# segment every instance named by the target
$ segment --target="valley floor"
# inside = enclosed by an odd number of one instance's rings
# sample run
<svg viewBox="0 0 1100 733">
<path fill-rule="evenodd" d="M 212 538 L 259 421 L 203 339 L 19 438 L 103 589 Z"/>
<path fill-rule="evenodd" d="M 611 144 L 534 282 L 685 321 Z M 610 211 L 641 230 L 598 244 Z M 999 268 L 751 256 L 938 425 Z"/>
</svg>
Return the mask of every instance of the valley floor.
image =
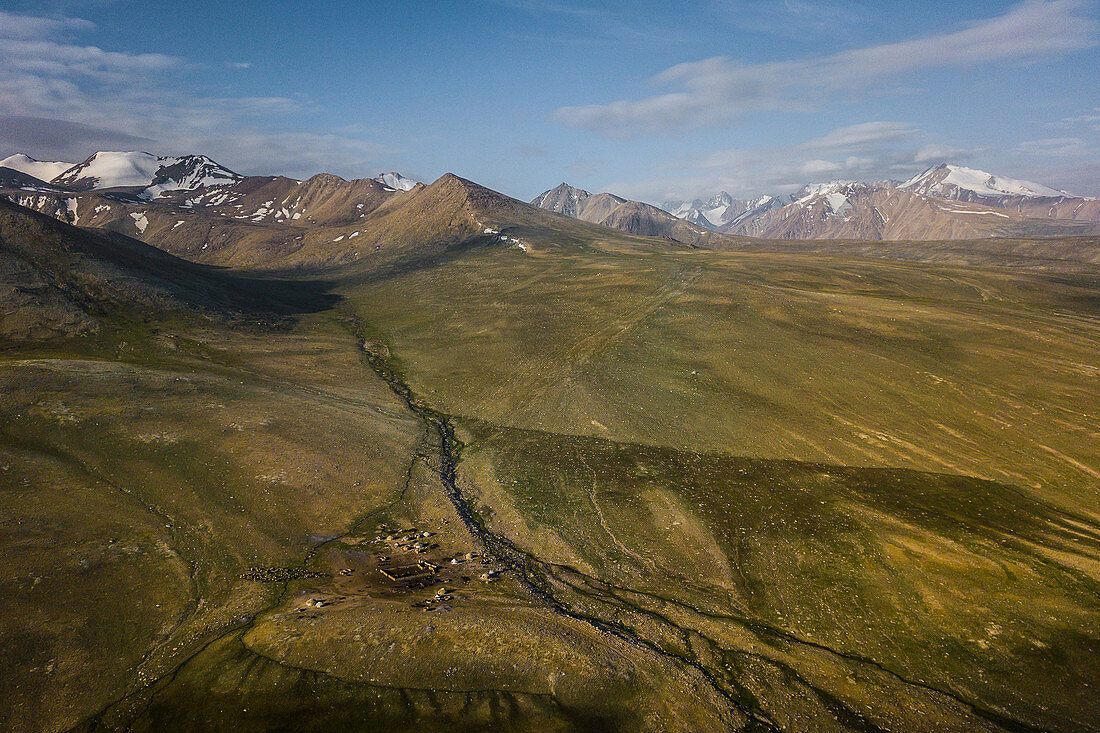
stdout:
<svg viewBox="0 0 1100 733">
<path fill-rule="evenodd" d="M 1100 446 L 1100 272 L 1052 273 L 803 253 L 727 253 L 641 246 L 629 237 L 571 248 L 535 231 L 515 231 L 527 248 L 470 245 L 409 267 L 352 266 L 326 275 L 340 300 L 281 329 L 183 322 L 110 321 L 96 334 L 0 352 L 0 713 L 11 730 L 811 730 L 1090 731 L 1100 719 Z"/>
</svg>

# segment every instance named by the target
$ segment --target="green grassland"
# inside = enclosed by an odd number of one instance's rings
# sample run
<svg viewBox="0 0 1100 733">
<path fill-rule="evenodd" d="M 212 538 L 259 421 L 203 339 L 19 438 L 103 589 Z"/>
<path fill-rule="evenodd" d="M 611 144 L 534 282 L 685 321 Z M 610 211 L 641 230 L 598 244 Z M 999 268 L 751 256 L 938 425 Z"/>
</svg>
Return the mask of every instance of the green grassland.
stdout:
<svg viewBox="0 0 1100 733">
<path fill-rule="evenodd" d="M 1046 727 L 1084 730 L 1097 714 L 1096 698 L 1085 682 L 1098 676 L 1096 555 L 1100 542 L 1095 523 L 1035 500 L 1011 486 L 952 475 L 729 457 L 473 424 L 464 454 L 464 475 L 491 528 L 509 536 L 544 564 L 560 595 L 592 614 L 622 623 L 640 636 L 659 640 L 744 695 L 769 718 L 802 730 L 831 715 L 823 695 L 884 729 L 923 729 L 939 717 L 937 728 L 968 730 L 997 719 L 994 713 Z"/>
<path fill-rule="evenodd" d="M 338 300 L 286 306 L 272 323 L 97 313 L 98 331 L 72 338 L 11 344 L 0 353 L 0 664 L 0 718 L 10 730 L 1045 730 L 1095 731 L 1100 660 L 1100 272 L 1080 261 L 1059 269 L 879 259 L 840 252 L 707 251 L 549 220 L 543 225 L 504 229 L 527 249 L 481 235 L 444 247 L 387 254 L 317 276 Z M 273 279 L 244 285 L 265 297 L 298 283 Z M 389 577 L 420 563 L 432 565 L 428 576 Z"/>
<path fill-rule="evenodd" d="M 278 334 L 278 367 L 268 370 L 271 336 L 192 331 L 145 339 L 133 330 L 116 337 L 117 358 L 53 348 L 47 354 L 13 353 L 0 367 L 4 395 L 0 433 L 5 552 L 3 585 L 4 699 L 14 729 L 55 729 L 71 725 L 165 674 L 216 631 L 236 627 L 274 601 L 279 588 L 240 579 L 249 567 L 298 567 L 318 539 L 341 533 L 355 520 L 392 502 L 407 470 L 407 455 L 418 438 L 418 427 L 399 409 L 390 392 L 367 379 L 355 386 L 343 380 L 348 369 L 361 369 L 335 326 L 318 323 L 309 339 Z"/>
<path fill-rule="evenodd" d="M 605 251 L 532 244 L 532 252 L 473 249 L 443 265 L 390 277 L 344 293 L 366 320 L 384 331 L 412 389 L 446 413 L 518 428 L 744 456 L 955 473 L 1017 484 L 1068 507 L 1093 501 L 1100 481 L 1100 396 L 1095 388 L 1100 309 L 1098 273 L 1053 274 L 912 264 L 830 256 L 694 251 L 639 251 L 609 245 Z"/>
</svg>

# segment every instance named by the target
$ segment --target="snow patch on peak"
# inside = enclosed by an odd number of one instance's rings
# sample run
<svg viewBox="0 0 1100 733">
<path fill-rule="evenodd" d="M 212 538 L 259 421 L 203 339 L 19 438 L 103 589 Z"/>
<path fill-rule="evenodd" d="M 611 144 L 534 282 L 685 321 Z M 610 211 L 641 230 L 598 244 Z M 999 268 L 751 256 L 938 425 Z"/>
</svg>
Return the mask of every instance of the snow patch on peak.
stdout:
<svg viewBox="0 0 1100 733">
<path fill-rule="evenodd" d="M 415 187 L 418 182 L 412 179 L 407 178 L 395 172 L 389 172 L 380 174 L 373 179 L 389 189 L 396 191 L 408 191 Z"/>
<path fill-rule="evenodd" d="M 660 208 L 671 213 L 676 217 L 701 226 L 712 229 L 722 226 L 730 218 L 742 210 L 738 202 L 725 191 L 721 191 L 707 199 L 695 199 L 691 201 L 665 201 Z"/>
<path fill-rule="evenodd" d="M 71 185 L 95 189 L 122 188 L 142 188 L 139 197 L 149 200 L 173 190 L 192 190 L 203 187 L 232 184 L 243 178 L 203 155 L 191 155 L 180 157 L 161 157 L 142 151 L 101 151 L 94 154 L 82 163 L 71 167 L 52 181 L 58 184 Z"/>
<path fill-rule="evenodd" d="M 792 196 L 793 205 L 804 208 L 812 207 L 819 203 L 823 204 L 826 215 L 831 216 L 846 216 L 852 211 L 853 207 L 849 197 L 872 191 L 876 188 L 876 184 L 867 184 L 851 181 L 834 181 L 826 183 L 809 184 Z"/>
<path fill-rule="evenodd" d="M 39 161 L 21 152 L 0 160 L 0 167 L 6 167 L 37 178 L 42 181 L 49 182 L 71 168 L 75 164 L 66 162 Z"/>
<path fill-rule="evenodd" d="M 729 208 L 729 205 L 719 205 L 721 206 L 712 207 L 701 212 L 701 215 L 714 226 L 720 226 L 723 222 L 723 217 Z"/>
<path fill-rule="evenodd" d="M 669 201 L 662 204 L 661 208 L 671 213 L 678 218 L 686 218 L 694 209 L 691 202 L 680 201 L 680 202 Z"/>
<path fill-rule="evenodd" d="M 243 178 L 223 167 L 208 157 L 200 155 L 192 155 L 174 159 L 170 158 L 160 158 L 161 165 L 152 179 L 152 184 L 141 193 L 140 197 L 148 200 L 159 196 L 169 191 L 182 190 L 194 190 L 200 188 L 232 184 Z"/>
<path fill-rule="evenodd" d="M 146 152 L 102 151 L 94 154 L 82 163 L 74 166 L 57 179 L 57 183 L 76 183 L 80 181 L 91 181 L 91 188 L 103 188 L 149 186 L 161 165 L 160 158 Z"/>
<path fill-rule="evenodd" d="M 744 222 L 772 210 L 781 208 L 791 202 L 789 195 L 782 198 L 768 195 L 764 195 L 747 203 L 747 209 L 729 222 L 728 227 L 735 227 Z"/>
<path fill-rule="evenodd" d="M 794 194 L 794 203 L 801 204 L 806 204 L 819 197 L 829 194 L 839 193 L 844 194 L 848 193 L 851 187 L 860 185 L 853 181 L 840 180 L 831 182 L 806 184 L 798 193 Z"/>
<path fill-rule="evenodd" d="M 140 233 L 144 234 L 149 223 L 145 212 L 139 212 L 135 213 L 131 213 L 130 216 L 134 220 L 136 228 L 138 229 Z"/>
<path fill-rule="evenodd" d="M 968 198 L 967 193 L 979 197 L 992 197 L 1015 196 L 1032 198 L 1037 197 L 1067 197 L 1071 194 L 1037 183 L 994 175 L 980 170 L 949 164 L 942 164 L 932 167 L 901 184 L 899 188 L 918 192 L 927 195 L 934 195 L 949 198 Z"/>
<path fill-rule="evenodd" d="M 843 215 L 851 210 L 852 206 L 849 200 L 844 194 L 837 192 L 826 193 L 824 198 L 832 213 L 839 215 Z"/>
</svg>

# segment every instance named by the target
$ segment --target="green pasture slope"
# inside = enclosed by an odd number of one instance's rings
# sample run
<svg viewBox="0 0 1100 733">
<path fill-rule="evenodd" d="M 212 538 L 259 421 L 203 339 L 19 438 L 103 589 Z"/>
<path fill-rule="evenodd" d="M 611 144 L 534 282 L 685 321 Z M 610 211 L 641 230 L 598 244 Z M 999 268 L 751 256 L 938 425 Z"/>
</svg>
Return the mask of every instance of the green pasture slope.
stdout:
<svg viewBox="0 0 1100 733">
<path fill-rule="evenodd" d="M 212 315 L 169 303 L 155 313 L 75 298 L 89 324 L 52 338 L 9 337 L 0 353 L 0 721 L 11 730 L 807 730 L 1090 731 L 1100 718 L 1100 270 L 1082 261 L 1002 266 L 987 244 L 967 265 L 768 246 L 721 252 L 564 225 L 504 229 L 519 242 L 480 235 L 443 251 L 408 252 L 310 275 L 252 278 L 198 268 L 192 277 L 235 294 Z M 414 582 L 385 575 L 419 563 L 433 568 Z M 91 292 L 82 280 L 63 292 Z"/>
</svg>

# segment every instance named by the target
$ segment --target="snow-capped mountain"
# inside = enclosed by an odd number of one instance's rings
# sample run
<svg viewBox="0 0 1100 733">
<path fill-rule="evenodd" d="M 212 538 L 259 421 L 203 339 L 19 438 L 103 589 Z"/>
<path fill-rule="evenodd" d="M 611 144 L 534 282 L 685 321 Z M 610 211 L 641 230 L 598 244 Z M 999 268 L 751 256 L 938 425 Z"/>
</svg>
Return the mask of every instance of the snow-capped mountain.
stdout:
<svg viewBox="0 0 1100 733">
<path fill-rule="evenodd" d="M 731 231 L 743 222 L 750 220 L 767 212 L 776 209 L 781 208 L 791 202 L 792 196 L 777 197 L 769 195 L 765 195 L 747 202 L 746 208 L 724 224 L 720 231 Z"/>
<path fill-rule="evenodd" d="M 874 183 L 837 182 L 808 185 L 792 196 L 789 204 L 747 218 L 725 229 L 726 233 L 774 239 L 953 240 L 1009 236 L 1022 232 L 1087 233 L 1094 230 L 1087 223 L 1100 221 L 1100 202 L 1077 198 L 1022 198 L 1004 199 L 1004 203 L 1023 200 L 1024 204 L 1002 205 L 1002 199 L 992 197 L 974 201 L 920 193 L 900 186 L 894 182 L 887 181 Z"/>
<path fill-rule="evenodd" d="M 794 194 L 780 198 L 768 196 L 758 198 L 756 204 L 722 230 L 731 233 L 781 238 L 813 238 L 843 232 L 848 236 L 858 235 L 865 237 L 880 233 L 881 219 L 875 218 L 872 226 L 863 226 L 864 204 L 872 194 L 882 188 L 881 184 L 867 184 L 850 181 L 834 181 L 823 183 L 808 184 Z"/>
<path fill-rule="evenodd" d="M 835 181 L 826 183 L 809 184 L 792 196 L 792 205 L 804 207 L 811 207 L 818 203 L 822 204 L 824 214 L 831 216 L 844 216 L 851 211 L 852 205 L 849 196 L 864 194 L 887 184 L 867 184 L 850 181 Z"/>
<path fill-rule="evenodd" d="M 994 175 L 980 170 L 945 163 L 931 167 L 901 184 L 899 188 L 921 194 L 957 200 L 986 203 L 991 199 L 1014 198 L 1049 198 L 1072 197 L 1071 194 L 1037 183 Z"/>
<path fill-rule="evenodd" d="M 44 182 L 48 182 L 73 167 L 74 163 L 39 161 L 24 154 L 19 153 L 0 160 L 0 167 L 6 167 L 32 176 Z"/>
<path fill-rule="evenodd" d="M 152 199 L 168 191 L 185 190 L 232 184 L 243 178 L 205 156 L 161 157 L 145 152 L 128 152 L 102 151 L 94 154 L 83 162 L 71 167 L 50 181 L 54 184 L 78 190 L 93 190 L 117 188 L 137 188 L 139 198 Z"/>
<path fill-rule="evenodd" d="M 150 186 L 141 193 L 141 198 L 152 199 L 167 191 L 182 190 L 192 190 L 208 187 L 229 185 L 241 181 L 243 177 L 225 168 L 208 157 L 201 155 L 190 155 L 177 158 L 163 158 Z"/>
<path fill-rule="evenodd" d="M 606 193 L 591 193 L 564 183 L 536 197 L 532 203 L 545 210 L 638 235 L 665 238 L 696 246 L 733 246 L 723 234 L 774 239 L 947 240 L 1043 233 L 1089 235 L 1100 230 L 1100 200 L 1073 197 L 1049 187 L 943 164 L 902 183 L 892 181 L 869 183 L 838 181 L 806 185 L 794 195 L 764 196 L 743 202 L 724 192 L 674 208 L 683 219 L 655 206 Z M 159 157 L 143 152 L 100 152 L 43 183 L 48 171 L 33 168 L 41 177 L 16 169 L 39 163 L 26 156 L 13 156 L 2 162 L 14 165 L 0 170 L 0 197 L 79 226 L 114 230 L 149 241 L 167 236 L 210 244 L 213 231 L 243 226 L 273 228 L 270 236 L 289 247 L 316 228 L 353 227 L 341 242 L 359 238 L 354 227 L 380 209 L 388 211 L 394 202 L 419 198 L 424 186 L 396 173 L 350 181 L 323 173 L 304 181 L 280 176 L 239 176 L 205 156 Z"/>
<path fill-rule="evenodd" d="M 744 211 L 748 202 L 735 199 L 723 190 L 708 199 L 696 199 L 692 201 L 667 201 L 662 204 L 663 209 L 691 223 L 711 229 L 717 229 Z"/>
<path fill-rule="evenodd" d="M 962 215 L 970 212 L 945 212 L 928 197 L 901 191 L 889 184 L 872 184 L 838 181 L 808 185 L 787 199 L 789 203 L 744 219 L 728 229 L 728 233 L 774 239 L 822 239 L 849 238 L 867 240 L 910 238 L 917 232 L 928 232 L 930 238 L 972 238 L 981 235 L 980 227 L 1009 220 L 1009 215 L 998 215 L 995 222 L 983 221 L 987 217 Z"/>
<path fill-rule="evenodd" d="M 395 172 L 388 172 L 380 174 L 373 179 L 389 189 L 396 191 L 408 191 L 414 188 L 419 182 L 405 177 Z"/>
<path fill-rule="evenodd" d="M 1026 220 L 1100 221 L 1100 203 L 1037 183 L 1010 178 L 947 163 L 933 166 L 903 183 L 895 181 L 864 182 L 846 181 L 808 184 L 792 195 L 766 196 L 747 202 L 734 201 L 720 216 L 725 220 L 718 226 L 709 208 L 724 203 L 724 192 L 708 200 L 665 203 L 666 208 L 690 222 L 697 222 L 723 233 L 763 237 L 796 238 L 855 237 L 871 239 L 997 236 Z"/>
<path fill-rule="evenodd" d="M 781 197 L 765 195 L 749 200 L 735 199 L 726 192 L 720 192 L 709 199 L 696 199 L 690 202 L 676 201 L 665 202 L 662 208 L 687 221 L 720 232 L 732 231 L 743 223 L 767 212 L 796 202 L 804 206 L 820 198 L 825 204 L 825 211 L 833 215 L 842 215 L 849 209 L 845 192 L 848 186 L 857 185 L 851 181 L 836 181 L 827 183 L 809 184 L 795 194 Z"/>
</svg>

